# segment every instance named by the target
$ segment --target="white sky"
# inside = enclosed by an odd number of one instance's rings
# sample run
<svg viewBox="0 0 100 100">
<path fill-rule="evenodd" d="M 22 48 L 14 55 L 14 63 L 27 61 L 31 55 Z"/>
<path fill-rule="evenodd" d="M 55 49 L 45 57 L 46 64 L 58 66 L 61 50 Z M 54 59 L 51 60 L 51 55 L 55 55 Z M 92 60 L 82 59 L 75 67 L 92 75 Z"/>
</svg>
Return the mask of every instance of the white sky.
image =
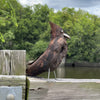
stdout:
<svg viewBox="0 0 100 100">
<path fill-rule="evenodd" d="M 65 7 L 72 7 L 77 9 L 80 8 L 84 10 L 89 12 L 90 14 L 94 14 L 99 16 L 100 18 L 100 0 L 18 0 L 23 6 L 27 5 L 32 6 L 32 5 L 40 3 L 41 4 L 47 4 L 49 8 L 54 8 L 55 10 L 59 10 Z"/>
</svg>

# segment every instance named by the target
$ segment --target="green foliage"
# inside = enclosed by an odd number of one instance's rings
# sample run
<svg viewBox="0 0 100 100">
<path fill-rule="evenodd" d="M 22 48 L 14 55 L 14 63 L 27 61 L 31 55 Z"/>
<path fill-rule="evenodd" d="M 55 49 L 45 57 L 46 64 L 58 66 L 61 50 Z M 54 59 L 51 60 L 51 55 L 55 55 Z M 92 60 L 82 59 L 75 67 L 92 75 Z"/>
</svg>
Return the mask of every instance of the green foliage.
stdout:
<svg viewBox="0 0 100 100">
<path fill-rule="evenodd" d="M 48 46 L 49 43 L 41 40 L 35 43 L 35 44 L 31 49 L 30 54 L 32 58 L 36 59 L 45 51 Z"/>
<path fill-rule="evenodd" d="M 5 42 L 5 41 L 0 31 L 0 42 Z"/>
<path fill-rule="evenodd" d="M 15 36 L 14 37 L 14 32 L 18 25 L 17 24 L 16 16 L 15 15 L 15 11 L 12 5 L 13 4 L 13 0 L 0 0 L 1 5 L 0 8 L 0 39 L 1 43 L 0 48 L 3 49 L 9 49 L 10 48 L 11 50 L 12 46 L 11 48 L 13 40 Z M 18 2 L 15 0 L 16 4 Z"/>
<path fill-rule="evenodd" d="M 63 28 L 65 32 L 71 36 L 71 40 L 67 40 L 68 46 L 67 58 L 69 62 L 80 61 L 96 62 L 100 62 L 100 18 L 97 17 L 97 16 L 89 14 L 89 13 L 84 11 L 80 9 L 77 11 L 76 12 L 74 8 L 70 8 L 66 7 L 64 8 L 60 11 L 54 12 L 54 9 L 50 9 L 47 5 L 42 5 L 40 4 L 31 6 L 31 7 L 28 6 L 24 7 L 19 3 L 15 0 L 0 0 L 1 5 L 0 8 L 0 49 L 25 49 L 27 52 L 27 59 L 36 59 L 45 51 L 48 46 L 50 39 L 50 28 L 49 21 L 51 21 L 55 23 Z"/>
</svg>

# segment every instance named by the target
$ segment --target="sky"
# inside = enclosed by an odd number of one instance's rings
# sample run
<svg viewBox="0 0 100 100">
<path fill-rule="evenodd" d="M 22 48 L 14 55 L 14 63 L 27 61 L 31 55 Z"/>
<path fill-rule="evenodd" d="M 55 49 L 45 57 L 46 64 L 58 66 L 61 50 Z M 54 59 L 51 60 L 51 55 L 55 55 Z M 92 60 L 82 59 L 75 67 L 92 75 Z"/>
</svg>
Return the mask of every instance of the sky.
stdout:
<svg viewBox="0 0 100 100">
<path fill-rule="evenodd" d="M 74 8 L 77 10 L 80 8 L 84 10 L 90 12 L 88 13 L 96 15 L 100 17 L 100 0 L 17 0 L 24 6 L 28 5 L 31 6 L 34 4 L 38 4 L 39 3 L 45 5 L 43 4 L 47 4 L 49 8 L 53 8 L 56 10 L 54 11 L 60 10 L 65 7 L 69 7 Z"/>
</svg>

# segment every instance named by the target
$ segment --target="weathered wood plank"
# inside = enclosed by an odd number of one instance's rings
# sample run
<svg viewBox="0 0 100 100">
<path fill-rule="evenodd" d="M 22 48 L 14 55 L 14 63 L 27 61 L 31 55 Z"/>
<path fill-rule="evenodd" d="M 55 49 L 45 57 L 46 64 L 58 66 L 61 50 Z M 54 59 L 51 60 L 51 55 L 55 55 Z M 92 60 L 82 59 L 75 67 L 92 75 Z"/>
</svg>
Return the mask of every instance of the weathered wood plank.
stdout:
<svg viewBox="0 0 100 100">
<path fill-rule="evenodd" d="M 5 75 L 9 75 L 10 73 L 10 50 L 0 50 L 0 74 Z"/>
<path fill-rule="evenodd" d="M 15 75 L 0 75 L 0 86 L 10 86 L 8 87 L 17 86 L 22 86 L 22 96 L 23 100 L 25 100 L 25 96 L 26 84 L 26 76 L 24 75 L 19 75 L 21 76 Z"/>
<path fill-rule="evenodd" d="M 24 50 L 12 50 L 11 53 L 11 75 L 25 75 L 26 73 L 26 51 Z"/>
<path fill-rule="evenodd" d="M 3 74 L 1 75 L 0 76 L 0 86 L 10 86 L 8 87 L 16 86 L 21 86 L 22 88 L 22 96 L 23 100 L 25 100 L 26 83 L 26 75 L 25 77 L 26 71 L 26 60 L 25 62 L 26 56 L 25 58 L 26 54 L 26 51 L 24 50 L 0 50 L 0 74 Z"/>
<path fill-rule="evenodd" d="M 49 83 L 47 79 L 42 79 L 32 78 L 28 77 L 28 78 L 30 82 L 29 93 L 28 100 L 84 100 L 82 99 L 87 100 L 99 100 L 100 98 L 100 79 L 59 79 L 55 81 L 54 79 L 50 79 Z"/>
<path fill-rule="evenodd" d="M 26 51 L 24 50 L 0 50 L 0 74 L 5 75 L 25 75 L 26 73 Z"/>
</svg>

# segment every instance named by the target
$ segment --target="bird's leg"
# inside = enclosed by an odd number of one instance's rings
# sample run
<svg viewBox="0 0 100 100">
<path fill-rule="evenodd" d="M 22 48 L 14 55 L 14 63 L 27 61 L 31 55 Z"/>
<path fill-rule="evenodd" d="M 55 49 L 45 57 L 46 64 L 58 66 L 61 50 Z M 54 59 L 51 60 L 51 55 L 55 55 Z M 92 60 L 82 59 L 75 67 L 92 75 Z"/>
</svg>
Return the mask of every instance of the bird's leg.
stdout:
<svg viewBox="0 0 100 100">
<path fill-rule="evenodd" d="M 57 72 L 53 71 L 54 73 L 55 79 L 56 81 L 56 73 Z"/>
<path fill-rule="evenodd" d="M 48 81 L 50 77 L 50 68 L 49 66 L 48 73 Z"/>
</svg>

